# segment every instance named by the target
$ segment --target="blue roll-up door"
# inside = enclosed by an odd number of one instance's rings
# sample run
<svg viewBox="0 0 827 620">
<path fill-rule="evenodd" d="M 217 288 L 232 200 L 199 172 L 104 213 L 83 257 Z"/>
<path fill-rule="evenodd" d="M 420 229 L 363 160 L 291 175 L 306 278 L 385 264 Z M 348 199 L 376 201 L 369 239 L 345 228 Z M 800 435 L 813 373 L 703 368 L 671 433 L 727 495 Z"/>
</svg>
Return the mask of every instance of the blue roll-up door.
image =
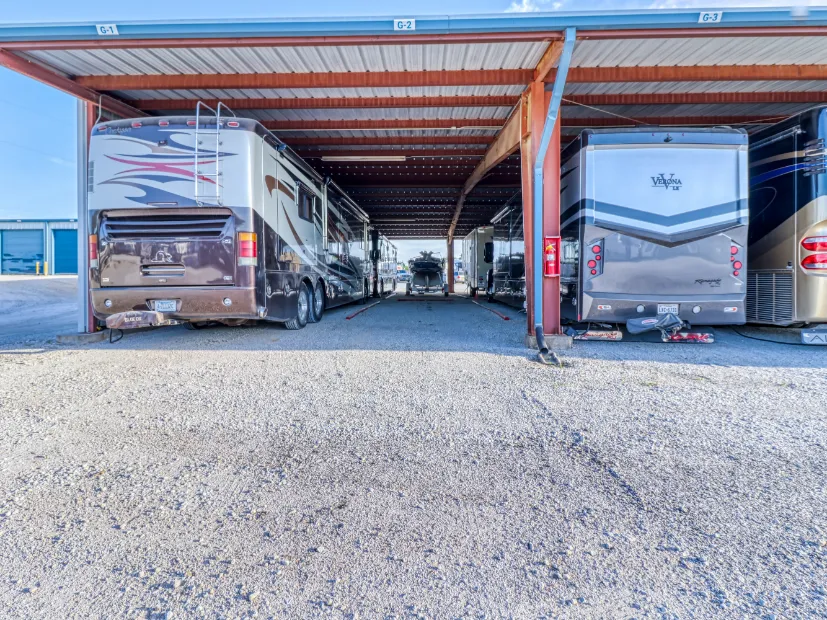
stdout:
<svg viewBox="0 0 827 620">
<path fill-rule="evenodd" d="M 78 259 L 77 230 L 68 229 L 64 230 L 53 230 L 53 236 L 54 241 L 53 250 L 54 259 L 53 273 L 58 274 L 76 274 L 78 271 Z"/>
<path fill-rule="evenodd" d="M 36 263 L 40 262 L 42 267 L 44 259 L 44 235 L 43 230 L 3 230 L 0 241 L 2 250 L 2 261 L 0 265 L 0 271 L 4 274 L 27 274 L 36 272 Z"/>
</svg>

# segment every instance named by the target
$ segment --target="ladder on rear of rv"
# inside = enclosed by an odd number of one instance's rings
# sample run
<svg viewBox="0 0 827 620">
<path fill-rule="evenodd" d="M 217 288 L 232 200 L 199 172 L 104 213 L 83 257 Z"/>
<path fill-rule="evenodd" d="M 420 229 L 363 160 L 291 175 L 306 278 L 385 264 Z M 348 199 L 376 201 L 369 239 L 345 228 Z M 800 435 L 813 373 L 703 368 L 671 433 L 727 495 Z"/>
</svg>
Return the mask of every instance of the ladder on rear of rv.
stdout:
<svg viewBox="0 0 827 620">
<path fill-rule="evenodd" d="M 220 155 L 222 143 L 220 137 L 222 124 L 221 115 L 223 109 L 227 117 L 237 117 L 229 107 L 219 102 L 215 110 L 199 100 L 196 107 L 194 158 L 194 197 L 197 204 L 202 207 L 206 201 L 222 206 L 221 185 L 222 178 L 221 161 Z M 200 112 L 202 108 L 213 113 L 215 120 L 215 131 L 201 128 Z M 213 179 L 215 191 L 214 195 L 207 195 L 199 185 L 207 179 Z M 215 136 L 215 151 L 202 148 L 203 136 Z M 204 166 L 214 163 L 214 172 L 208 172 L 209 168 L 203 170 L 199 167 L 203 161 Z M 206 161 L 211 157 L 215 158 L 214 162 Z"/>
</svg>

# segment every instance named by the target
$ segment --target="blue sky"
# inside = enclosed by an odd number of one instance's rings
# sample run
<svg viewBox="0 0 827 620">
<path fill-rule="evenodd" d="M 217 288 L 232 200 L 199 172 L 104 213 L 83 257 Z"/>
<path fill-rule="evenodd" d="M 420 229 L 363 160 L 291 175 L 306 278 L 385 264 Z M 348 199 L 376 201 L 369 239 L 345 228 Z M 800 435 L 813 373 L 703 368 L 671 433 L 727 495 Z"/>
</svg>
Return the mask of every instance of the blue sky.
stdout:
<svg viewBox="0 0 827 620">
<path fill-rule="evenodd" d="M 388 0 L 379 4 L 373 0 L 315 0 L 311 2 L 280 2 L 264 3 L 259 0 L 201 0 L 197 2 L 175 2 L 152 0 L 123 4 L 99 0 L 64 1 L 41 0 L 34 2 L 4 2 L 0 18 L 4 22 L 62 22 L 71 21 L 114 22 L 132 20 L 172 20 L 176 19 L 370 15 L 406 13 L 427 14 L 495 13 L 507 11 L 607 9 L 698 6 L 713 4 L 717 7 L 740 5 L 771 5 L 776 3 L 760 0 L 745 2 L 730 0 L 699 2 L 692 0 L 418 0 L 414 1 Z M 71 97 L 4 69 L 0 71 L 0 218 L 59 218 L 76 216 L 75 102 Z"/>
</svg>

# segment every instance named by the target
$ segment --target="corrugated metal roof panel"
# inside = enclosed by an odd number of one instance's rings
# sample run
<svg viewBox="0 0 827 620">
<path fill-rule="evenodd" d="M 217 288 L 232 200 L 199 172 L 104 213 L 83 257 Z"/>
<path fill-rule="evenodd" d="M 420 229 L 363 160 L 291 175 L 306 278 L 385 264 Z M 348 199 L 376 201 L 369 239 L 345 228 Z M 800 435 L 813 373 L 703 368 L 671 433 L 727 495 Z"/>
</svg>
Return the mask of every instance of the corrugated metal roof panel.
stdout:
<svg viewBox="0 0 827 620">
<path fill-rule="evenodd" d="M 590 40 L 578 41 L 572 60 L 572 67 L 674 66 L 717 65 L 776 65 L 799 64 L 807 65 L 827 63 L 827 37 L 705 37 L 683 39 L 652 39 Z"/>
<path fill-rule="evenodd" d="M 167 49 L 106 49 L 43 51 L 30 52 L 31 56 L 71 75 L 107 75 L 293 73 L 473 70 L 534 68 L 547 46 L 545 42 L 447 44 L 433 45 L 379 45 L 312 47 L 254 47 Z"/>
</svg>

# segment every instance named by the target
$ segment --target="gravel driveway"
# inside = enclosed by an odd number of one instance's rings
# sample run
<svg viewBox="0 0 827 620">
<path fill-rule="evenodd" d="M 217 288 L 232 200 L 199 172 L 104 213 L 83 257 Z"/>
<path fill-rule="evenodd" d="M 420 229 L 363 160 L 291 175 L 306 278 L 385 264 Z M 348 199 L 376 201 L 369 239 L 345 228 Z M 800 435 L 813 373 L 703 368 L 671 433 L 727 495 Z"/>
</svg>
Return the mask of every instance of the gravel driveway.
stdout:
<svg viewBox="0 0 827 620">
<path fill-rule="evenodd" d="M 827 350 L 754 342 L 724 330 L 714 345 L 583 343 L 566 355 L 566 369 L 539 366 L 522 345 L 524 317 L 508 310 L 509 322 L 461 299 L 403 302 L 392 298 L 347 321 L 358 306 L 333 311 L 319 324 L 294 333 L 275 326 L 189 331 L 176 327 L 129 335 L 119 342 L 74 349 L 45 342 L 0 352 L 0 603 L 4 617 L 143 618 L 335 617 L 790 618 L 827 617 Z"/>
</svg>

